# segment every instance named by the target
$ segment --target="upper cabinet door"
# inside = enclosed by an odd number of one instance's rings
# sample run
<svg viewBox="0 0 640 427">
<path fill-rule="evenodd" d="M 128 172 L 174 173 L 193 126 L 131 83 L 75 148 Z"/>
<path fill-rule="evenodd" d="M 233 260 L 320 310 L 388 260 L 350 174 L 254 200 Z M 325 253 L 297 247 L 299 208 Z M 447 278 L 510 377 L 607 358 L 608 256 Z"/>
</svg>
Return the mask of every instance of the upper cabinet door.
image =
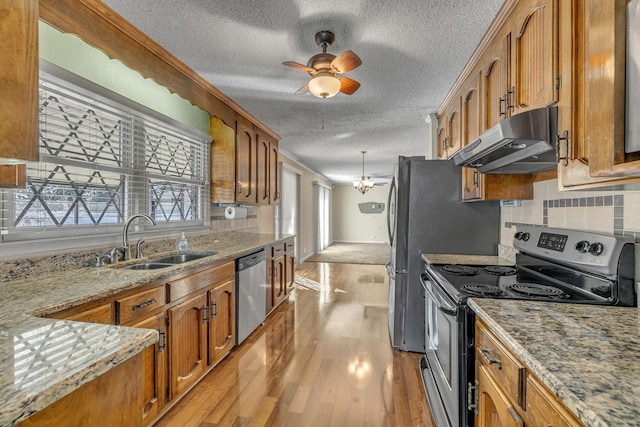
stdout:
<svg viewBox="0 0 640 427">
<path fill-rule="evenodd" d="M 520 2 L 516 8 L 514 15 L 514 76 L 513 80 L 515 104 L 511 103 L 514 109 L 514 113 L 547 106 L 557 102 L 559 85 L 558 60 L 559 51 L 558 46 L 558 8 L 556 0 L 526 0 Z"/>
<path fill-rule="evenodd" d="M 236 180 L 235 176 L 236 152 L 236 136 L 235 129 L 228 126 L 221 120 L 212 116 L 210 119 L 210 135 L 212 136 L 210 165 L 211 169 L 211 203 L 235 203 L 235 188 Z"/>
<path fill-rule="evenodd" d="M 469 79 L 469 85 L 465 88 L 462 100 L 462 143 L 464 147 L 474 141 L 482 132 L 481 104 L 480 87 L 480 73 Z M 462 200 L 472 200 L 482 198 L 482 177 L 475 168 L 462 167 Z"/>
<path fill-rule="evenodd" d="M 279 143 L 276 141 L 270 141 L 269 147 L 270 151 L 269 156 L 269 187 L 270 203 L 276 203 L 280 198 L 280 185 L 279 154 Z"/>
<path fill-rule="evenodd" d="M 511 33 L 505 36 L 499 37 L 490 45 L 481 62 L 481 68 L 483 75 L 484 104 L 483 123 L 483 130 L 488 129 L 510 114 L 510 110 L 508 104 L 510 94 L 510 47 Z"/>
<path fill-rule="evenodd" d="M 239 203 L 256 203 L 257 200 L 255 187 L 256 167 L 256 152 L 257 146 L 255 140 L 255 135 L 252 124 L 238 116 L 237 125 L 236 156 L 236 201 Z"/>
<path fill-rule="evenodd" d="M 14 0 L 0 3 L 0 62 L 0 78 L 2 95 L 0 99 L 0 164 L 24 163 L 26 161 L 39 161 L 38 140 L 38 34 L 38 2 L 29 0 Z"/>
<path fill-rule="evenodd" d="M 269 177 L 270 173 L 269 169 L 270 163 L 269 161 L 270 147 L 269 139 L 263 134 L 259 132 L 256 136 L 257 140 L 257 160 L 256 164 L 257 168 L 256 182 L 257 194 L 257 200 L 258 204 L 269 204 L 270 199 L 269 194 Z"/>
</svg>

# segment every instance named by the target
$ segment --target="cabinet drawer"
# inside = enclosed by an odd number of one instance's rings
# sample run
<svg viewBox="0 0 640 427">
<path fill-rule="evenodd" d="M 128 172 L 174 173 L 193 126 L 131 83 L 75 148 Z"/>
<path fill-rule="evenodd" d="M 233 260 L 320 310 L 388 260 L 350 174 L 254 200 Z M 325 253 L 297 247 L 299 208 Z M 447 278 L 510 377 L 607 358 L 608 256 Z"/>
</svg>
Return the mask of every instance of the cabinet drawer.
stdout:
<svg viewBox="0 0 640 427">
<path fill-rule="evenodd" d="M 524 409 L 524 402 L 525 396 L 524 391 L 526 371 L 524 367 L 498 340 L 493 334 L 482 326 L 476 326 L 476 359 L 480 365 L 486 366 L 487 370 L 495 378 L 498 383 L 502 385 L 505 393 L 510 399 Z"/>
<path fill-rule="evenodd" d="M 152 289 L 138 293 L 134 295 L 115 300 L 118 323 L 122 325 L 131 324 L 131 322 L 139 320 L 148 314 L 165 305 L 165 287 L 163 285 Z"/>
<path fill-rule="evenodd" d="M 65 319 L 70 320 L 84 322 L 106 324 L 112 324 L 112 307 L 111 302 L 103 305 L 96 307 L 92 309 L 86 310 L 76 314 L 62 317 Z"/>
<path fill-rule="evenodd" d="M 530 374 L 527 379 L 527 397 L 526 402 L 527 424 L 533 426 L 573 427 L 577 427 L 582 425 L 574 417 L 553 395 L 539 380 Z"/>
<path fill-rule="evenodd" d="M 172 302 L 199 290 L 207 287 L 213 284 L 220 283 L 235 279 L 235 260 L 200 272 L 176 281 L 169 282 L 167 287 L 168 297 L 168 302 Z"/>
<path fill-rule="evenodd" d="M 285 252 L 290 252 L 294 250 L 294 242 L 293 240 L 289 240 L 289 241 L 284 242 L 285 248 Z"/>
<path fill-rule="evenodd" d="M 272 257 L 276 257 L 281 255 L 284 254 L 285 250 L 285 243 L 280 243 L 272 246 Z"/>
</svg>

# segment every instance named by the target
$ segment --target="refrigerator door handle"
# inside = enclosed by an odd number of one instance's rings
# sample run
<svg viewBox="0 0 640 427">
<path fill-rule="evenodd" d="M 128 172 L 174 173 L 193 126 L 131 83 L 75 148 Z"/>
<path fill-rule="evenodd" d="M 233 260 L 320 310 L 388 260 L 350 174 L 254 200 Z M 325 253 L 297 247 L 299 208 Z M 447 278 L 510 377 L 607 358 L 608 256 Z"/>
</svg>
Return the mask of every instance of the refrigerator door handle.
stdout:
<svg viewBox="0 0 640 427">
<path fill-rule="evenodd" d="M 395 279 L 395 272 L 391 267 L 391 263 L 390 261 L 385 264 L 385 268 L 387 273 L 390 278 Z"/>
<path fill-rule="evenodd" d="M 393 215 L 394 219 L 393 229 L 391 222 L 391 212 L 392 206 L 391 202 L 393 197 L 395 198 L 396 184 L 395 177 L 394 175 L 391 182 L 388 196 L 387 209 L 387 224 L 389 240 L 391 247 L 394 243 L 395 223 L 396 208 L 395 200 L 393 206 L 394 211 Z"/>
<path fill-rule="evenodd" d="M 427 282 L 431 282 L 427 278 L 426 273 L 422 273 L 420 276 L 420 280 L 424 289 L 428 296 L 434 303 L 440 311 L 451 316 L 456 316 L 458 313 L 458 309 L 455 305 L 451 305 L 438 296 L 432 287 L 427 285 Z"/>
</svg>

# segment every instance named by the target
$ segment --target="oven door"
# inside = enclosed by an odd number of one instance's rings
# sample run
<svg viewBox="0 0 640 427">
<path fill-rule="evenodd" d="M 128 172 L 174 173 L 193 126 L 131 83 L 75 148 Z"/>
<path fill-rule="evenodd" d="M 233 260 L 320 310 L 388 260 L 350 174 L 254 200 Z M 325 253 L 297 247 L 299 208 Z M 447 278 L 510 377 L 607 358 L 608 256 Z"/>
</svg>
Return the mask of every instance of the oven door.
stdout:
<svg viewBox="0 0 640 427">
<path fill-rule="evenodd" d="M 423 362 L 425 366 L 422 370 L 423 379 L 433 415 L 438 427 L 447 426 L 457 427 L 462 425 L 460 417 L 462 403 L 460 399 L 461 387 L 461 369 L 465 366 L 461 358 L 462 353 L 460 335 L 463 330 L 463 310 L 459 309 L 456 305 L 427 274 L 423 273 L 420 278 L 425 292 L 425 324 L 426 354 Z"/>
</svg>

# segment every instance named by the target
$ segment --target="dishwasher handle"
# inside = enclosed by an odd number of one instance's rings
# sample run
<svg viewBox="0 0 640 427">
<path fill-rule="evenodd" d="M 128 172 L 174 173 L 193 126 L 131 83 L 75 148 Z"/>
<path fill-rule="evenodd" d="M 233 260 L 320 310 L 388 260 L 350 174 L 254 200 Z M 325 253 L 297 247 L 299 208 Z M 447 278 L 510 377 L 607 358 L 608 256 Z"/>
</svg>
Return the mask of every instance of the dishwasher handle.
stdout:
<svg viewBox="0 0 640 427">
<path fill-rule="evenodd" d="M 237 271 L 245 270 L 260 263 L 261 262 L 266 261 L 266 254 L 264 249 L 249 255 L 237 259 Z"/>
</svg>

